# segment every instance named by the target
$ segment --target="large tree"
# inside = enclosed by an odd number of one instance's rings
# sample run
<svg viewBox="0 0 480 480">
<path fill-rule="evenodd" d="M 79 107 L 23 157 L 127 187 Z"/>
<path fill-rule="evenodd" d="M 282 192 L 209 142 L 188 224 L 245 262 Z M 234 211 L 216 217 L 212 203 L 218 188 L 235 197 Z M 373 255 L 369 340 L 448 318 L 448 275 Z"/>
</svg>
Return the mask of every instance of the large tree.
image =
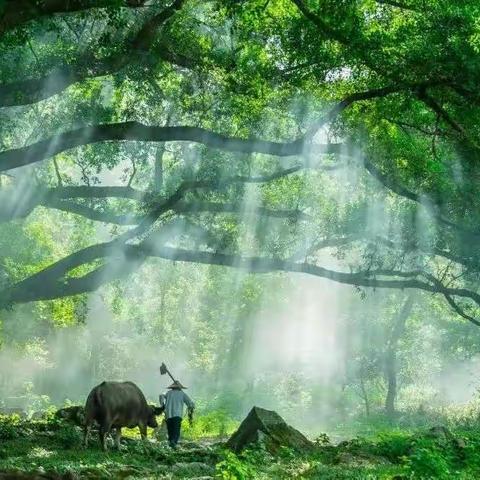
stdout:
<svg viewBox="0 0 480 480">
<path fill-rule="evenodd" d="M 39 208 L 53 209 L 113 227 L 99 244 L 94 237 L 84 239 L 81 247 L 25 275 L 12 275 L 7 266 L 13 257 L 2 257 L 6 278 L 0 297 L 0 306 L 83 294 L 130 273 L 151 257 L 243 268 L 255 272 L 287 271 L 308 273 L 359 287 L 419 289 L 443 295 L 456 312 L 477 325 L 479 261 L 475 245 L 480 236 L 478 115 L 480 98 L 474 84 L 479 70 L 480 37 L 477 2 L 338 0 L 164 1 L 5 1 L 1 3 L 0 40 L 0 222 L 21 222 Z M 327 267 L 322 249 L 333 250 L 346 268 L 338 271 Z"/>
</svg>

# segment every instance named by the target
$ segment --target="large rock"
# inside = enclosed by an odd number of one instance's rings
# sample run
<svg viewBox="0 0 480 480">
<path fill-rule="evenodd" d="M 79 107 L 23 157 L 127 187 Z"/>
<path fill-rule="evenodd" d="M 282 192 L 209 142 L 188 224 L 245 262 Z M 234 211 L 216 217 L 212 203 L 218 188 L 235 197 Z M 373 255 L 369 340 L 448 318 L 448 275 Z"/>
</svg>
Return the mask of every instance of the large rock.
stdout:
<svg viewBox="0 0 480 480">
<path fill-rule="evenodd" d="M 84 426 L 85 415 L 84 406 L 70 406 L 68 407 L 62 408 L 56 411 L 55 418 L 68 421 L 73 423 L 79 426 Z"/>
<path fill-rule="evenodd" d="M 276 412 L 257 407 L 253 407 L 236 432 L 231 436 L 226 445 L 235 452 L 239 452 L 250 444 L 259 442 L 264 443 L 267 449 L 274 454 L 281 446 L 288 447 L 300 452 L 311 450 L 315 446 L 302 433 L 287 424 Z"/>
</svg>

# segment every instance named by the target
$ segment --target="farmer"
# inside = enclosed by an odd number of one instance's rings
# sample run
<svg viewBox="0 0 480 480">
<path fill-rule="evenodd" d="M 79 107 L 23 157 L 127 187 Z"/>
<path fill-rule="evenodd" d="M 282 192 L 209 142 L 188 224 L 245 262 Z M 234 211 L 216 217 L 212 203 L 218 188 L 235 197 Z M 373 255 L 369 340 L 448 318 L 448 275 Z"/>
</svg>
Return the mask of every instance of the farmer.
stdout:
<svg viewBox="0 0 480 480">
<path fill-rule="evenodd" d="M 184 412 L 184 404 L 187 406 L 189 419 L 192 418 L 194 407 L 194 403 L 184 391 L 185 387 L 176 379 L 168 388 L 169 390 L 166 394 L 164 408 L 170 447 L 175 449 L 180 437 L 181 425 Z"/>
</svg>

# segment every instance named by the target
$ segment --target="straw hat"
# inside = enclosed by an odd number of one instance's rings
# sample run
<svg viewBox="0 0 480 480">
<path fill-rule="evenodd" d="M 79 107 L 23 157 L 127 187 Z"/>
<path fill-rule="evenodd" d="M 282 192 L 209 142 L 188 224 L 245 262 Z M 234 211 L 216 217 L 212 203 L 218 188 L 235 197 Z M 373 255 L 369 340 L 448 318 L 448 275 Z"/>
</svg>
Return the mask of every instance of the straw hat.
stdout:
<svg viewBox="0 0 480 480">
<path fill-rule="evenodd" d="M 176 380 L 167 388 L 170 389 L 185 389 L 188 387 L 183 386 L 178 380 Z"/>
</svg>

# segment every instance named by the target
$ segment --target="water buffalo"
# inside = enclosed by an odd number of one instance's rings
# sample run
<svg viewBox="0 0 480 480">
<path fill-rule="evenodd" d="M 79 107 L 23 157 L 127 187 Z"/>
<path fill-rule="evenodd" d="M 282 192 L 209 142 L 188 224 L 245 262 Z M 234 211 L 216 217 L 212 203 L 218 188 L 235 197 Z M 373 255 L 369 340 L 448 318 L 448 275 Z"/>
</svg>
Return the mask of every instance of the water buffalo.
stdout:
<svg viewBox="0 0 480 480">
<path fill-rule="evenodd" d="M 161 408 L 149 406 L 141 390 L 133 382 L 103 382 L 92 389 L 87 399 L 85 407 L 84 446 L 88 445 L 88 439 L 93 422 L 96 421 L 100 427 L 99 432 L 101 447 L 106 451 L 106 435 L 115 428 L 115 445 L 120 449 L 121 427 L 132 428 L 138 426 L 143 440 L 147 434 L 147 426 L 154 428 L 158 426 L 155 416 L 161 412 Z"/>
</svg>

